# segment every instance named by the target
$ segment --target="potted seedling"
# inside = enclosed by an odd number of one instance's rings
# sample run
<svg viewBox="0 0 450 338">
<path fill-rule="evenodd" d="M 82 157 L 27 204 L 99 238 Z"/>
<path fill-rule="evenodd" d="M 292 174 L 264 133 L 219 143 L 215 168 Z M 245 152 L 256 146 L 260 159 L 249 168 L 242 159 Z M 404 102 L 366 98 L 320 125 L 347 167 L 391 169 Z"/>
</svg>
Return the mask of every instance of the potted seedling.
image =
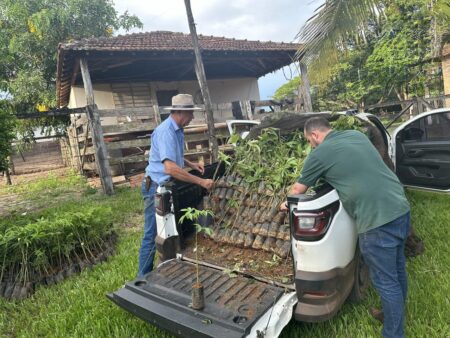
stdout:
<svg viewBox="0 0 450 338">
<path fill-rule="evenodd" d="M 198 209 L 189 207 L 181 210 L 184 214 L 180 218 L 179 223 L 183 223 L 184 220 L 188 220 L 192 221 L 195 228 L 195 245 L 193 249 L 195 256 L 196 264 L 195 262 L 196 272 L 196 282 L 192 286 L 192 308 L 196 310 L 200 310 L 204 308 L 204 292 L 202 283 L 200 282 L 199 275 L 198 252 L 198 234 L 202 232 L 210 236 L 212 235 L 212 229 L 206 226 L 202 227 L 199 223 L 199 219 L 203 217 L 206 218 L 213 217 L 213 213 L 209 210 L 198 210 Z"/>
</svg>

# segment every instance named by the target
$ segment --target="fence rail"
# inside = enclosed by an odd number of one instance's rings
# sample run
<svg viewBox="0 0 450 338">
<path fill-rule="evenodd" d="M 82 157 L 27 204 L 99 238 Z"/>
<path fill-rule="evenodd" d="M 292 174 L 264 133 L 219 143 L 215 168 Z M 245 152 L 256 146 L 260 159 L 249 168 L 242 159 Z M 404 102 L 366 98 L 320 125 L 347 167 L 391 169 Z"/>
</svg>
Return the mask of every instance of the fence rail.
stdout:
<svg viewBox="0 0 450 338">
<path fill-rule="evenodd" d="M 163 107 L 150 107 L 112 109 L 98 110 L 100 118 L 105 124 L 101 126 L 108 155 L 109 165 L 114 176 L 141 170 L 146 166 L 150 145 L 150 140 L 153 130 L 157 127 L 160 116 L 158 111 L 163 111 Z M 95 150 L 93 145 L 91 132 L 86 114 L 80 114 L 78 109 L 77 114 L 73 116 L 71 125 L 68 129 L 68 138 L 61 140 L 61 146 L 64 163 L 81 171 L 86 174 L 97 171 L 95 160 Z M 196 114 L 190 126 L 185 128 L 185 156 L 191 160 L 210 163 L 211 159 L 207 126 L 202 114 Z M 227 152 L 231 151 L 230 147 L 226 144 L 229 134 L 226 123 L 218 122 L 214 124 L 219 145 L 219 149 Z M 234 118 L 235 112 L 231 109 L 237 105 L 225 104 L 215 105 L 215 118 L 222 120 Z M 113 118 L 117 123 L 111 125 L 111 119 L 106 123 L 105 118 Z M 246 107 L 243 102 L 240 107 Z"/>
</svg>

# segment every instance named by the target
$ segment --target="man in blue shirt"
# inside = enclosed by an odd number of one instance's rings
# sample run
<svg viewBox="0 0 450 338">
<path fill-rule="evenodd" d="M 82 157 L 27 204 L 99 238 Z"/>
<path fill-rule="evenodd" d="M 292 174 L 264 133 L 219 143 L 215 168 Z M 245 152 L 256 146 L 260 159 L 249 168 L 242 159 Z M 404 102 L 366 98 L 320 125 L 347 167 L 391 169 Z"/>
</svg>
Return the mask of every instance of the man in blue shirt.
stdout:
<svg viewBox="0 0 450 338">
<path fill-rule="evenodd" d="M 171 115 L 153 131 L 151 138 L 151 146 L 149 158 L 149 163 L 145 171 L 145 177 L 141 188 L 144 199 L 144 233 L 139 254 L 139 265 L 138 276 L 140 277 L 152 271 L 155 252 L 156 222 L 155 214 L 154 197 L 158 186 L 162 185 L 172 177 L 178 180 L 196 184 L 208 190 L 212 188 L 214 182 L 210 179 L 205 179 L 192 175 L 182 168 L 186 166 L 198 171 L 204 175 L 204 168 L 202 164 L 194 163 L 184 159 L 184 135 L 183 128 L 187 126 L 192 120 L 194 111 L 202 109 L 194 106 L 192 96 L 188 94 L 178 94 L 172 98 L 172 106 L 166 109 L 170 110 Z"/>
</svg>

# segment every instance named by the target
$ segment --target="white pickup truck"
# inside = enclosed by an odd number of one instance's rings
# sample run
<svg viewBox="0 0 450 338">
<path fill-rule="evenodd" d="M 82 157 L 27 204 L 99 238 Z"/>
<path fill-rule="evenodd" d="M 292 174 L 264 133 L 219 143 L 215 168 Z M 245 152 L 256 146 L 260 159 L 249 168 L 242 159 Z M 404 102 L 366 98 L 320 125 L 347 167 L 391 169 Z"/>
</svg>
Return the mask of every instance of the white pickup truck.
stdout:
<svg viewBox="0 0 450 338">
<path fill-rule="evenodd" d="M 277 337 L 292 317 L 300 321 L 316 322 L 326 320 L 335 315 L 347 299 L 356 301 L 361 300 L 368 285 L 367 270 L 359 254 L 355 224 L 343 208 L 336 191 L 330 185 L 319 188 L 314 195 L 300 195 L 288 197 L 293 261 L 292 267 L 293 283 L 286 284 L 244 273 L 232 277 L 224 272 L 225 267 L 211 264 L 206 259 L 200 262 L 200 278 L 205 290 L 205 308 L 200 311 L 191 308 L 191 284 L 195 277 L 194 261 L 184 256 L 187 240 L 193 233 L 192 223 L 178 224 L 181 208 L 197 206 L 205 193 L 199 186 L 181 182 L 171 182 L 167 186 L 159 188 L 156 199 L 157 225 L 157 249 L 161 264 L 146 276 L 129 282 L 121 289 L 108 295 L 112 301 L 151 324 L 158 326 L 182 337 Z M 376 148 L 381 152 L 389 153 L 402 183 L 406 185 L 446 192 L 450 192 L 450 109 L 441 109 L 421 114 L 398 127 L 391 138 L 379 120 L 371 114 L 356 114 L 358 118 L 372 123 L 379 131 L 383 141 Z M 216 165 L 206 167 L 205 176 L 212 177 Z"/>
</svg>

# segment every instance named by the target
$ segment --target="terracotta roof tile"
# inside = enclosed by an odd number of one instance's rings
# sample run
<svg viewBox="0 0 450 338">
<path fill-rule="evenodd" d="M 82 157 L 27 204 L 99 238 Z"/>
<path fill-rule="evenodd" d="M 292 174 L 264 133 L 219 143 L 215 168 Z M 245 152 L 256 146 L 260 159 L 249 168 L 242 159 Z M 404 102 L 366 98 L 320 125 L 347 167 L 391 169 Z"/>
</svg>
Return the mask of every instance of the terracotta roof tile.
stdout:
<svg viewBox="0 0 450 338">
<path fill-rule="evenodd" d="M 137 33 L 125 35 L 120 35 L 116 37 L 109 37 L 93 38 L 61 44 L 59 48 L 65 50 L 85 50 L 108 51 L 150 51 L 193 50 L 192 43 L 190 34 L 166 31 L 153 31 L 155 32 Z M 221 37 L 198 35 L 200 45 L 203 50 L 218 51 L 278 51 L 287 50 L 291 51 L 299 48 L 299 44 L 290 43 L 264 42 Z"/>
</svg>

